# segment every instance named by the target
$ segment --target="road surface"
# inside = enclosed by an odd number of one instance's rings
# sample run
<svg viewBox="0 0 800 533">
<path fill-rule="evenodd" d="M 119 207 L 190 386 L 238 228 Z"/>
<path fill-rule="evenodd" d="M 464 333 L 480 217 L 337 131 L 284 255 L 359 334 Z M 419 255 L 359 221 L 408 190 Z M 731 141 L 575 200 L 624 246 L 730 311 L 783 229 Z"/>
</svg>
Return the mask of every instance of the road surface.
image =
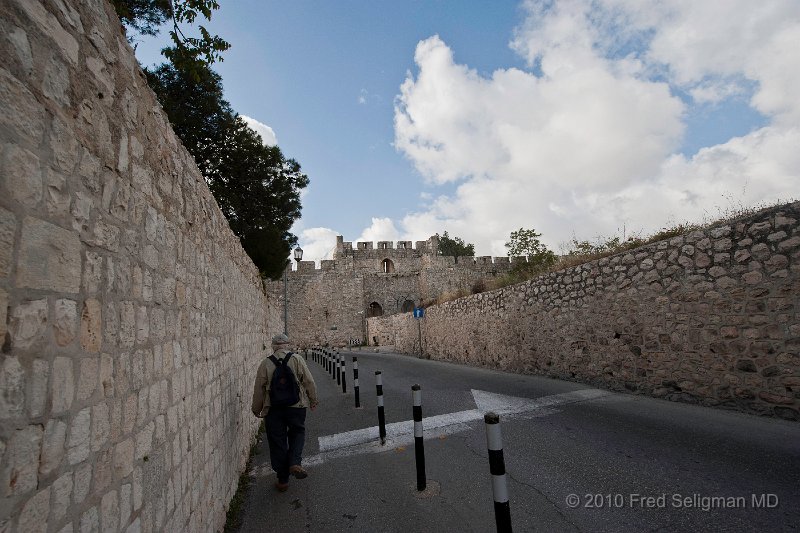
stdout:
<svg viewBox="0 0 800 533">
<path fill-rule="evenodd" d="M 347 395 L 318 364 L 308 361 L 320 391 L 321 407 L 308 413 L 304 463 L 310 475 L 306 480 L 291 480 L 287 493 L 276 492 L 265 441 L 260 445 L 249 469 L 252 481 L 243 510 L 241 532 L 284 531 L 401 531 L 405 532 L 488 531 L 495 530 L 492 491 L 482 411 L 492 409 L 500 412 L 512 521 L 515 531 L 779 531 L 800 529 L 800 424 L 791 422 L 595 389 L 581 384 L 418 359 L 400 354 L 347 352 Z M 422 386 L 428 490 L 417 493 L 412 425 L 411 385 Z M 374 371 L 382 370 L 389 440 L 383 447 L 378 441 Z M 359 360 L 361 409 L 354 409 L 351 360 L 354 354 Z"/>
</svg>

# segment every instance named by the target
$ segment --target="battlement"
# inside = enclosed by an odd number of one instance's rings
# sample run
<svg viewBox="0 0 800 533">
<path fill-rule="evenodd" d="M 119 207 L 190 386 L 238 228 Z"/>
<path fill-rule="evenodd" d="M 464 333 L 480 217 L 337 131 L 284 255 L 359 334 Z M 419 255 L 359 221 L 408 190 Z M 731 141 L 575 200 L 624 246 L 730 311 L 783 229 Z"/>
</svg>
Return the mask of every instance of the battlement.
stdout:
<svg viewBox="0 0 800 533">
<path fill-rule="evenodd" d="M 371 241 L 345 242 L 342 236 L 338 236 L 333 259 L 321 261 L 320 267 L 316 269 L 314 261 L 301 261 L 297 266 L 297 272 L 303 275 L 316 272 L 358 272 L 364 274 L 372 274 L 401 275 L 441 269 L 454 269 L 489 274 L 503 273 L 509 271 L 514 264 L 527 261 L 525 257 L 502 257 L 482 256 L 472 257 L 462 256 L 458 258 L 438 255 L 439 238 L 435 235 L 424 241 L 416 241 L 412 247 L 412 241 Z"/>
<path fill-rule="evenodd" d="M 390 254 L 393 252 L 414 253 L 418 255 L 435 255 L 438 250 L 438 237 L 433 236 L 426 241 L 416 241 L 412 246 L 412 241 L 378 241 L 377 243 L 368 241 L 359 241 L 355 243 L 348 241 L 344 241 L 342 236 L 337 236 L 337 242 L 335 254 L 335 258 L 347 256 L 356 256 L 360 254 L 376 251 L 384 251 Z"/>
</svg>

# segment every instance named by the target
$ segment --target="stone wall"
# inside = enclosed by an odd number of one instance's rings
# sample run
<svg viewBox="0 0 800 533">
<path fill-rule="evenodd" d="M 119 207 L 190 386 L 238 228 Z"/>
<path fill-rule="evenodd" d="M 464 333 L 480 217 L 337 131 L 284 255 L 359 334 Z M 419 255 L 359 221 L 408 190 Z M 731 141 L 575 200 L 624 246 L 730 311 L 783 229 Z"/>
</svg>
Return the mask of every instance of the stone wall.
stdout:
<svg viewBox="0 0 800 533">
<path fill-rule="evenodd" d="M 301 261 L 294 271 L 287 270 L 287 288 L 289 333 L 302 347 L 318 344 L 345 345 L 352 340 L 365 340 L 365 318 L 373 315 L 377 308 L 384 315 L 407 312 L 422 301 L 433 299 L 442 294 L 469 291 L 477 281 L 508 273 L 515 261 L 525 261 L 524 257 L 510 261 L 508 257 L 450 257 L 438 255 L 438 238 L 434 236 L 425 241 L 417 241 L 414 248 L 410 241 L 357 242 L 355 246 L 338 236 L 333 260 L 323 260 L 318 270 L 313 261 Z M 283 304 L 284 280 L 270 283 L 269 291 Z"/>
<path fill-rule="evenodd" d="M 800 419 L 800 202 L 769 209 L 743 219 L 718 225 L 547 275 L 517 285 L 429 307 L 422 322 L 423 350 L 431 358 L 524 373 L 539 374 L 678 400 L 719 406 L 794 419 Z M 418 352 L 417 324 L 409 314 L 368 319 L 368 333 L 406 353 Z"/>
<path fill-rule="evenodd" d="M 4 340 L 0 360 L 0 531 L 219 531 L 258 423 L 249 410 L 252 379 L 272 323 L 280 327 L 280 308 L 267 299 L 257 271 L 230 230 L 190 156 L 176 138 L 136 62 L 113 10 L 105 0 L 5 0 L 0 6 L 0 335 Z"/>
</svg>

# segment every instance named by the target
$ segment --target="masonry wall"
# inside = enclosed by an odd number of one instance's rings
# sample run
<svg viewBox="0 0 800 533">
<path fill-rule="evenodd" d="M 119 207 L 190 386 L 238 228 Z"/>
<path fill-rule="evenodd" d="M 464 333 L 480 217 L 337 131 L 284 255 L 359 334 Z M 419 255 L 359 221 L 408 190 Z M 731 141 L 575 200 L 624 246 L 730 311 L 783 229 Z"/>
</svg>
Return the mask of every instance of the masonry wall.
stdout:
<svg viewBox="0 0 800 533">
<path fill-rule="evenodd" d="M 219 531 L 258 423 L 249 410 L 253 376 L 268 335 L 280 324 L 279 307 L 266 298 L 256 270 L 228 226 L 191 158 L 176 138 L 135 60 L 112 7 L 102 0 L 5 0 L 0 5 L 0 334 L 4 340 L 0 360 L 0 531 Z"/>
<path fill-rule="evenodd" d="M 373 343 L 372 337 L 366 337 L 365 317 L 371 317 L 376 303 L 385 316 L 405 312 L 425 300 L 430 300 L 444 293 L 470 290 L 475 283 L 483 279 L 501 275 L 509 271 L 513 263 L 508 258 L 466 257 L 457 258 L 437 255 L 438 238 L 434 236 L 426 241 L 418 241 L 413 248 L 411 241 L 389 242 L 345 242 L 338 236 L 334 260 L 323 260 L 317 270 L 313 261 L 300 261 L 295 271 L 287 271 L 287 287 L 289 334 L 292 340 L 303 346 L 322 344 L 341 346 L 355 340 Z M 283 306 L 284 280 L 269 283 L 270 291 Z M 385 259 L 391 261 L 391 268 L 387 273 L 384 264 Z"/>
<path fill-rule="evenodd" d="M 423 353 L 435 359 L 579 381 L 614 389 L 634 391 L 679 401 L 696 402 L 800 420 L 800 202 L 763 211 L 745 219 L 715 226 L 554 273 L 499 290 L 470 296 L 428 308 L 422 321 Z M 406 353 L 418 353 L 418 326 L 409 314 L 368 319 L 368 333 Z"/>
</svg>

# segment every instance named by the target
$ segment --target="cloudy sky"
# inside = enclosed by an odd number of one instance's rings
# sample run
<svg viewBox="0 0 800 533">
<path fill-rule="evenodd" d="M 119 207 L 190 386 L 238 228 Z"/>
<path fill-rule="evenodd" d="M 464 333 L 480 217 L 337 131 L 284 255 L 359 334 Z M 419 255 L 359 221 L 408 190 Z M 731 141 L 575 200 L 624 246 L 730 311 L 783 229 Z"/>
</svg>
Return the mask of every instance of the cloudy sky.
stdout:
<svg viewBox="0 0 800 533">
<path fill-rule="evenodd" d="M 340 234 L 347 240 L 421 240 L 446 230 L 476 245 L 476 255 L 505 255 L 504 243 L 515 228 L 535 228 L 556 252 L 567 240 L 652 232 L 673 223 L 706 221 L 738 208 L 800 197 L 800 3 L 796 0 L 584 0 L 485 2 L 476 0 L 293 2 L 243 0 L 223 4 L 210 27 L 234 45 L 219 68 L 229 101 L 266 139 L 300 162 L 312 181 L 304 196 L 303 218 L 294 226 L 307 260 L 327 258 Z M 136 53 L 145 65 L 157 60 L 157 45 L 150 41 L 140 43 Z"/>
</svg>

